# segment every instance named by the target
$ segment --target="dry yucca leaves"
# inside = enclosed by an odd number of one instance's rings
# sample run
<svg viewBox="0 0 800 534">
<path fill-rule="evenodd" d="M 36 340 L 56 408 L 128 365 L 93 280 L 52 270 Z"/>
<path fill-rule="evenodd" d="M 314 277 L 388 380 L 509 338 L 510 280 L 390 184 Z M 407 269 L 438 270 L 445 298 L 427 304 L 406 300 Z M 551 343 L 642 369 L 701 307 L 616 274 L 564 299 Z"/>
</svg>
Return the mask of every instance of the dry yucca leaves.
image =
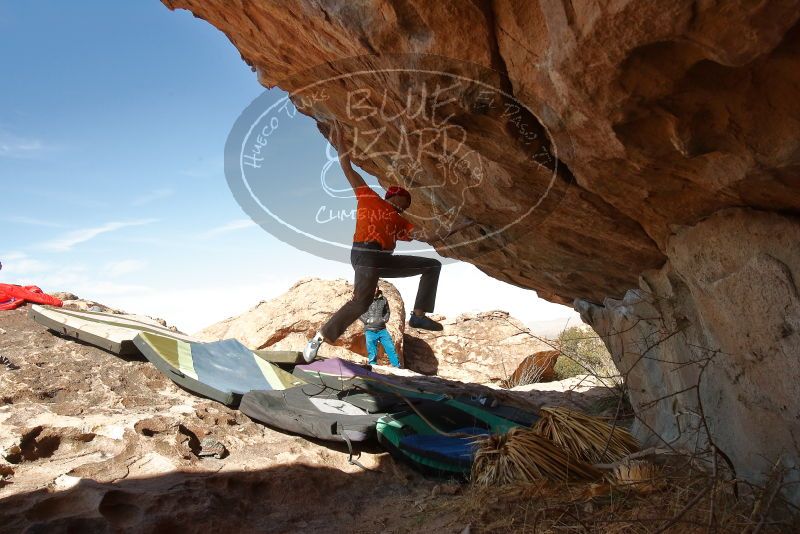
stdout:
<svg viewBox="0 0 800 534">
<path fill-rule="evenodd" d="M 472 468 L 471 479 L 474 484 L 480 486 L 493 486 L 535 481 L 544 479 L 560 481 L 575 480 L 591 480 L 599 478 L 601 474 L 598 470 L 582 461 L 531 430 L 526 428 L 514 428 L 505 434 L 491 436 L 477 440 L 477 449 Z"/>
<path fill-rule="evenodd" d="M 598 463 L 613 463 L 638 450 L 638 444 L 634 437 L 626 430 L 595 417 L 562 408 L 546 407 L 540 410 L 540 420 L 532 427 L 535 432 L 579 459 L 593 464 Z"/>
<path fill-rule="evenodd" d="M 613 485 L 624 489 L 631 489 L 639 493 L 650 493 L 663 488 L 664 482 L 659 467 L 652 463 L 647 461 L 642 461 L 632 460 L 621 463 L 614 468 L 609 477 L 610 480 Z"/>
</svg>

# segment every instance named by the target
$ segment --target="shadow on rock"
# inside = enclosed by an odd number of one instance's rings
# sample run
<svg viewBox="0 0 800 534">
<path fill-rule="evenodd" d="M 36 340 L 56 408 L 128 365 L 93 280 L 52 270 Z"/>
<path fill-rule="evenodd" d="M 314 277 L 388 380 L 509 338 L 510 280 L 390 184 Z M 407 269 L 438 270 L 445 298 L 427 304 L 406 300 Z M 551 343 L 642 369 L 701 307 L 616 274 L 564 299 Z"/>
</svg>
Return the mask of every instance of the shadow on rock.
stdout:
<svg viewBox="0 0 800 534">
<path fill-rule="evenodd" d="M 105 484 L 82 478 L 71 488 L 55 492 L 46 488 L 0 500 L 0 523 L 2 532 L 152 532 L 240 532 L 253 531 L 290 532 L 301 530 L 320 532 L 410 530 L 443 521 L 442 517 L 427 517 L 417 504 L 430 499 L 433 483 L 397 467 L 389 456 L 383 456 L 374 471 L 346 472 L 329 467 L 297 464 L 281 465 L 261 470 L 202 473 L 174 472 L 149 478 L 127 479 Z"/>
<path fill-rule="evenodd" d="M 403 347 L 404 363 L 406 368 L 415 372 L 426 375 L 437 375 L 439 363 L 431 346 L 424 340 L 417 337 L 405 334 L 403 340 Z"/>
</svg>

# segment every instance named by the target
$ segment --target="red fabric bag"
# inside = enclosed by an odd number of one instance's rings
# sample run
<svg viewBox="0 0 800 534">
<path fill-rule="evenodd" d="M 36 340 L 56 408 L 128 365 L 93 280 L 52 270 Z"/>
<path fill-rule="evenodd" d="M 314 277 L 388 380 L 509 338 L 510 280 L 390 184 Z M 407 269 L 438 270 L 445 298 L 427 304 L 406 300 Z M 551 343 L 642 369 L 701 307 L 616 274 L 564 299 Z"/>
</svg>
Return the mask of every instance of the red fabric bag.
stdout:
<svg viewBox="0 0 800 534">
<path fill-rule="evenodd" d="M 34 303 L 60 307 L 63 305 L 62 301 L 55 297 L 45 294 L 38 286 L 21 286 L 9 284 L 0 284 L 0 310 L 11 310 L 23 305 L 26 301 Z"/>
</svg>

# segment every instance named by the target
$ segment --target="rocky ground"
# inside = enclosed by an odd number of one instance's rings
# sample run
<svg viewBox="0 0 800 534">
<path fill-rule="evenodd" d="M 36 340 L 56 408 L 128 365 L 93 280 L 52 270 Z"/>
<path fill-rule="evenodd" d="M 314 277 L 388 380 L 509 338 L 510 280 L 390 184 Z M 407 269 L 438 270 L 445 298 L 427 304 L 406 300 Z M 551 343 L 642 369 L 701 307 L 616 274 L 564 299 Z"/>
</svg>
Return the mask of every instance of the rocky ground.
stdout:
<svg viewBox="0 0 800 534">
<path fill-rule="evenodd" d="M 368 472 L 349 464 L 346 449 L 335 444 L 313 441 L 267 428 L 224 406 L 181 390 L 144 360 L 126 360 L 91 346 L 56 336 L 27 317 L 27 307 L 0 315 L 0 352 L 11 364 L 0 368 L 0 532 L 132 531 L 141 532 L 257 531 L 287 532 L 307 529 L 322 532 L 428 531 L 461 532 L 471 520 L 438 505 L 457 498 L 460 487 L 423 477 L 393 459 L 373 443 L 359 451 Z M 508 402 L 533 408 L 542 404 L 561 404 L 588 409 L 598 402 L 597 388 L 581 392 L 491 391 Z M 488 388 L 432 377 L 423 378 L 431 387 L 453 392 L 486 392 Z"/>
<path fill-rule="evenodd" d="M 452 318 L 437 316 L 445 328 L 442 332 L 435 332 L 411 328 L 406 329 L 404 339 L 404 353 L 407 366 L 423 374 L 433 375 L 464 382 L 499 384 L 513 373 L 527 356 L 531 356 L 550 347 L 532 335 L 529 329 L 520 321 L 504 311 L 495 310 L 481 313 L 462 314 Z"/>
</svg>

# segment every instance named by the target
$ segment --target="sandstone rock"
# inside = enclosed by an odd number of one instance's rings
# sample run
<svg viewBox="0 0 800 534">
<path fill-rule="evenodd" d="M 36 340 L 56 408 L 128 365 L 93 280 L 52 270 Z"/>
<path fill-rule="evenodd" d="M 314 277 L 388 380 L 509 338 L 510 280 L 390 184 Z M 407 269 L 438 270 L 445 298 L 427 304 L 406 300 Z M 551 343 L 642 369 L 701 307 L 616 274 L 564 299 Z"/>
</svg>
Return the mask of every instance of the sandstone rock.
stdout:
<svg viewBox="0 0 800 534">
<path fill-rule="evenodd" d="M 503 311 L 492 311 L 475 314 L 463 314 L 453 319 L 442 319 L 443 331 L 433 332 L 407 327 L 405 336 L 404 353 L 407 367 L 424 374 L 435 375 L 464 382 L 474 382 L 478 383 L 499 382 L 509 377 L 524 359 L 546 346 L 531 336 L 527 328 L 519 321 Z"/>
<path fill-rule="evenodd" d="M 263 301 L 250 310 L 239 316 L 230 318 L 208 327 L 196 335 L 201 339 L 208 340 L 235 338 L 252 349 L 302 350 L 306 343 L 318 330 L 331 314 L 352 297 L 353 285 L 345 280 L 324 280 L 311 278 L 299 281 L 285 294 L 269 301 Z M 320 355 L 330 357 L 337 356 L 361 361 L 367 355 L 362 323 L 357 321 L 345 331 L 334 347 L 325 344 L 320 350 Z M 395 287 L 382 280 L 380 286 L 390 305 L 391 315 L 387 327 L 395 343 L 398 353 L 402 355 L 405 312 L 401 296 Z"/>
<path fill-rule="evenodd" d="M 72 293 L 68 292 L 56 292 L 51 295 L 63 301 L 68 301 L 79 300 L 78 296 Z"/>
<path fill-rule="evenodd" d="M 502 387 L 509 388 L 527 384 L 550 381 L 555 379 L 555 365 L 560 354 L 559 350 L 546 350 L 538 352 L 526 357 L 518 366 L 509 377 L 501 382 Z"/>
<path fill-rule="evenodd" d="M 641 439 L 691 450 L 705 450 L 711 442 L 732 461 L 738 476 L 760 483 L 777 460 L 788 469 L 786 481 L 800 479 L 797 468 L 800 457 L 797 436 L 800 431 L 800 361 L 795 357 L 800 339 L 800 228 L 792 218 L 747 210 L 731 210 L 720 213 L 692 227 L 683 228 L 670 240 L 671 260 L 663 269 L 643 275 L 640 289 L 629 291 L 622 300 L 607 299 L 601 307 L 580 300 L 576 305 L 585 320 L 603 336 L 616 363 L 626 380 L 639 421 L 634 427 Z M 799 492 L 793 485 L 786 488 L 796 500 Z"/>
<path fill-rule="evenodd" d="M 526 327 L 506 312 L 497 311 L 463 315 L 451 320 L 432 314 L 433 319 L 441 320 L 445 329 L 441 332 L 431 332 L 406 326 L 404 308 L 399 292 L 389 282 L 381 281 L 381 287 L 389 302 L 392 312 L 388 328 L 407 367 L 412 371 L 465 382 L 486 383 L 507 378 L 523 360 L 546 346 L 530 335 Z M 270 301 L 263 301 L 249 311 L 208 327 L 195 335 L 204 340 L 235 338 L 254 349 L 300 350 L 326 319 L 349 299 L 352 293 L 352 285 L 344 280 L 305 279 L 298 282 L 286 293 Z M 356 322 L 348 328 L 335 346 L 324 345 L 319 354 L 328 357 L 337 356 L 361 362 L 365 361 L 366 351 L 362 323 Z M 378 362 L 388 363 L 382 354 Z"/>
<path fill-rule="evenodd" d="M 631 0 L 620 4 L 570 4 L 508 0 L 492 2 L 440 2 L 373 0 L 365 3 L 261 1 L 233 4 L 223 0 L 163 0 L 169 8 L 185 8 L 224 31 L 266 87 L 278 86 L 288 91 L 341 74 L 335 60 L 370 54 L 356 65 L 369 69 L 391 54 L 427 54 L 450 60 L 450 70 L 472 76 L 468 63 L 495 70 L 480 81 L 505 89 L 532 112 L 521 117 L 559 164 L 558 181 L 551 185 L 553 170 L 519 164 L 529 153 L 512 130 L 492 112 L 459 112 L 453 122 L 467 131 L 469 148 L 477 152 L 492 172 L 476 186 L 462 181 L 437 191 L 436 206 L 459 209 L 477 224 L 463 234 L 475 239 L 502 227 L 537 200 L 548 183 L 555 206 L 541 206 L 538 216 L 478 243 L 443 252 L 470 261 L 495 277 L 538 290 L 541 296 L 566 303 L 579 296 L 600 301 L 606 296 L 619 296 L 635 284 L 639 273 L 664 263 L 666 241 L 674 225 L 692 224 L 724 207 L 749 205 L 764 209 L 800 209 L 796 174 L 787 170 L 798 164 L 798 136 L 793 125 L 800 115 L 796 93 L 798 68 L 798 2 L 702 4 L 684 0 L 664 4 L 650 0 Z M 328 100 L 300 108 L 325 125 L 335 116 L 351 133 L 355 121 L 347 106 L 350 91 L 371 90 L 396 110 L 405 105 L 409 80 L 401 76 L 377 76 L 373 79 L 344 77 L 323 85 Z M 401 133 L 431 126 L 418 114 L 387 122 L 376 116 L 370 125 L 387 130 L 376 149 L 397 147 Z M 442 170 L 423 160 L 424 172 L 415 177 L 415 186 L 428 186 L 442 182 Z M 387 157 L 357 162 L 392 186 Z M 478 90 L 458 97 L 466 110 L 478 109 Z M 430 217 L 434 203 L 419 200 L 411 210 Z M 436 78 L 418 75 L 413 84 L 435 86 Z"/>
<path fill-rule="evenodd" d="M 430 116 L 406 114 L 391 120 L 372 115 L 359 125 L 348 111 L 348 94 L 365 89 L 391 111 L 402 110 L 410 89 L 435 85 L 436 75 L 419 75 L 412 83 L 405 76 L 342 77 L 341 59 L 356 56 L 363 70 L 379 68 L 397 54 L 413 54 L 419 71 L 453 71 L 504 91 L 522 107 L 515 130 L 499 110 L 485 109 L 475 86 L 454 95 L 452 122 L 466 133 L 464 144 L 487 171 L 476 184 L 464 179 L 450 182 L 430 159 L 422 158 L 413 185 L 424 188 L 447 182 L 428 200 L 415 201 L 410 214 L 434 221 L 432 215 L 456 210 L 476 223 L 438 248 L 441 253 L 468 261 L 498 279 L 536 290 L 544 298 L 559 302 L 585 299 L 579 307 L 600 332 L 620 333 L 617 323 L 626 324 L 642 350 L 660 350 L 689 359 L 693 346 L 725 350 L 741 373 L 727 377 L 707 371 L 727 400 L 704 404 L 718 424 L 745 425 L 758 437 L 727 445 L 739 469 L 755 480 L 766 463 L 753 457 L 762 442 L 772 454 L 786 448 L 788 465 L 797 462 L 796 425 L 769 425 L 798 398 L 790 384 L 800 382 L 793 356 L 800 351 L 794 324 L 798 258 L 787 251 L 770 252 L 777 237 L 770 232 L 754 234 L 745 222 L 737 233 L 717 225 L 722 211 L 740 207 L 763 213 L 782 213 L 778 227 L 796 236 L 800 206 L 800 137 L 797 126 L 800 116 L 800 2 L 712 2 L 633 0 L 614 2 L 446 1 L 293 2 L 270 0 L 235 3 L 219 0 L 163 0 L 169 8 L 186 8 L 224 32 L 258 74 L 262 85 L 293 91 L 313 81 L 337 79 L 324 85 L 328 100 L 298 107 L 318 121 L 324 133 L 333 118 L 343 122 L 348 139 L 363 125 L 386 133 L 374 147 L 378 153 L 398 147 L 405 132 L 425 131 Z M 693 365 L 664 374 L 665 363 L 648 360 L 637 364 L 645 399 L 657 400 L 659 391 L 679 400 L 655 402 L 659 428 L 680 441 L 685 434 L 682 419 L 697 418 L 680 386 L 693 382 Z M 358 165 L 379 177 L 383 186 L 398 184 L 387 157 L 356 157 Z M 649 349 L 647 339 L 660 336 L 662 322 L 685 333 L 663 341 L 664 349 Z M 531 162 L 519 123 L 535 136 L 532 144 L 547 160 Z M 646 299 L 636 292 L 618 302 L 644 272 Z M 773 415 L 762 419 L 743 405 L 757 406 Z M 631 357 L 621 344 L 616 349 L 622 367 Z M 709 248 L 688 238 L 699 233 L 709 238 Z M 532 206 L 535 215 L 506 229 Z M 429 97 L 422 108 L 431 109 L 438 103 Z M 751 360 L 773 362 L 760 369 Z M 591 308 L 608 297 L 606 308 Z"/>
<path fill-rule="evenodd" d="M 94 301 L 83 299 L 74 294 L 66 292 L 57 292 L 52 295 L 62 300 L 64 308 L 82 311 L 96 311 L 104 313 L 120 314 L 124 312 L 109 307 Z"/>
<path fill-rule="evenodd" d="M 63 301 L 63 308 L 82 311 L 86 311 L 115 314 L 122 314 L 131 315 L 123 311 L 109 307 L 95 301 L 83 299 L 74 294 L 67 292 L 57 292 L 52 294 Z M 173 331 L 180 332 L 177 328 L 168 324 L 165 319 L 147 316 L 147 318 L 155 321 L 163 326 L 168 328 Z"/>
</svg>

